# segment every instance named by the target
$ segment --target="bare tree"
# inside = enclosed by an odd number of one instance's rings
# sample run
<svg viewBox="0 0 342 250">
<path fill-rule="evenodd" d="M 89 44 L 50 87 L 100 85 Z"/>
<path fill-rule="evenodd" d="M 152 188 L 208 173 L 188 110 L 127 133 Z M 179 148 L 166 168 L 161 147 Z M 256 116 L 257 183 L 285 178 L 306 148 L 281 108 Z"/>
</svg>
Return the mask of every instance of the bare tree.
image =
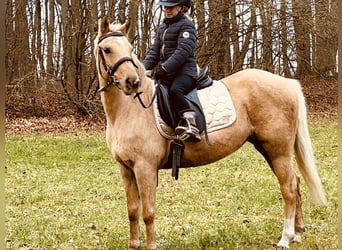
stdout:
<svg viewBox="0 0 342 250">
<path fill-rule="evenodd" d="M 140 59 L 143 59 L 153 42 L 154 37 L 163 18 L 163 14 L 156 0 L 127 1 L 117 0 L 6 0 L 6 42 L 8 50 L 6 54 L 6 69 L 8 84 L 9 99 L 16 94 L 28 106 L 35 102 L 35 95 L 42 86 L 49 86 L 48 91 L 54 91 L 68 101 L 80 113 L 89 114 L 94 107 L 100 107 L 98 95 L 95 94 L 98 87 L 93 54 L 93 41 L 97 33 L 99 19 L 106 15 L 114 22 L 124 22 L 130 19 L 131 25 L 128 37 Z M 261 0 L 247 1 L 225 0 L 212 1 L 208 0 L 192 0 L 190 15 L 198 30 L 198 40 L 196 50 L 197 61 L 200 66 L 209 65 L 212 77 L 217 79 L 248 67 L 256 67 L 287 76 L 295 75 L 298 77 L 311 74 L 327 77 L 336 73 L 337 47 L 337 0 Z"/>
<path fill-rule="evenodd" d="M 290 71 L 288 53 L 288 32 L 287 25 L 288 21 L 287 8 L 288 8 L 286 0 L 281 0 L 280 13 L 279 18 L 280 16 L 281 28 L 280 36 L 281 50 L 281 55 L 283 62 L 282 64 L 284 76 L 289 77 L 291 73 Z"/>
<path fill-rule="evenodd" d="M 336 58 L 338 45 L 337 16 L 337 1 L 335 0 L 328 1 L 324 0 L 315 0 L 315 17 L 316 23 L 314 31 L 315 43 L 316 46 L 312 49 L 315 49 L 314 65 L 315 69 L 319 75 L 324 76 L 328 76 L 334 74 L 336 71 Z"/>
<path fill-rule="evenodd" d="M 311 6 L 310 0 L 293 0 L 293 15 L 295 35 L 295 43 L 297 58 L 297 66 L 296 75 L 299 76 L 307 75 L 311 74 L 310 39 L 310 32 L 312 29 L 312 14 L 310 6 Z"/>
<path fill-rule="evenodd" d="M 7 28 L 8 34 L 7 38 L 8 50 L 8 58 L 10 65 L 9 78 L 12 83 L 14 81 L 23 83 L 23 86 L 29 86 L 31 81 L 30 77 L 32 73 L 34 62 L 31 57 L 29 44 L 31 40 L 29 34 L 27 14 L 26 12 L 27 0 L 16 0 L 12 6 L 14 8 L 7 9 L 9 16 L 13 16 L 12 23 L 8 23 Z"/>
<path fill-rule="evenodd" d="M 194 15 L 196 15 L 197 19 L 198 39 L 197 46 L 197 50 L 198 60 L 199 64 L 206 63 L 205 57 L 200 58 L 200 55 L 202 55 L 206 53 L 206 26 L 207 26 L 206 21 L 205 9 L 204 4 L 205 0 L 198 0 L 194 1 Z"/>
<path fill-rule="evenodd" d="M 153 20 L 155 16 L 154 8 L 153 8 L 155 0 L 144 0 L 140 5 L 139 15 L 138 15 L 140 18 L 139 23 L 141 24 L 141 28 L 137 30 L 136 29 L 137 43 L 136 45 L 137 49 L 137 53 L 139 58 L 143 58 L 146 55 L 148 48 L 152 43 L 152 31 L 156 31 L 156 27 L 153 27 Z"/>
<path fill-rule="evenodd" d="M 55 21 L 55 10 L 54 12 L 55 5 L 55 1 L 53 0 L 50 0 L 46 1 L 46 13 L 48 13 L 50 18 L 46 18 L 45 23 L 47 30 L 46 34 L 47 38 L 47 51 L 46 62 L 47 66 L 46 67 L 46 71 L 49 75 L 53 76 L 57 72 L 54 72 L 54 68 L 53 59 L 54 55 L 53 52 L 55 48 L 54 49 Z"/>
</svg>

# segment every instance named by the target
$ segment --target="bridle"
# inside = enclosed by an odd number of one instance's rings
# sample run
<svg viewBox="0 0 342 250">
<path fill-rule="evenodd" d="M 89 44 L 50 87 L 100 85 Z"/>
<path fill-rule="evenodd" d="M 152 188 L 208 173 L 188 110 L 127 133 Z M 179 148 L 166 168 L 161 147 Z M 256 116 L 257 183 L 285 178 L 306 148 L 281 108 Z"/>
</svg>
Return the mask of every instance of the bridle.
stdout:
<svg viewBox="0 0 342 250">
<path fill-rule="evenodd" d="M 134 61 L 131 57 L 123 57 L 118 60 L 112 67 L 109 67 L 106 62 L 103 54 L 103 50 L 99 47 L 98 46 L 99 51 L 98 52 L 98 62 L 102 61 L 102 64 L 105 69 L 106 72 L 110 77 L 107 82 L 105 86 L 99 89 L 98 91 L 101 92 L 105 91 L 108 87 L 112 85 L 116 86 L 120 89 L 119 81 L 115 79 L 115 73 L 121 64 L 127 61 L 130 61 L 134 66 L 134 67 L 138 68 Z M 145 105 L 142 100 L 140 96 L 143 92 L 139 91 L 141 92 L 137 92 L 134 96 L 134 100 L 137 97 L 142 107 L 146 109 L 152 106 L 153 102 L 156 97 L 157 90 L 154 94 L 150 104 L 149 105 Z M 114 36 L 115 37 L 120 37 L 125 36 L 123 33 L 119 32 L 110 32 L 100 37 L 98 41 L 98 45 L 104 40 L 107 38 Z M 102 76 L 101 68 L 100 66 L 98 67 L 100 75 Z"/>
<path fill-rule="evenodd" d="M 121 64 L 127 61 L 130 61 L 134 66 L 134 67 L 138 68 L 134 61 L 131 57 L 123 57 L 118 60 L 112 67 L 109 67 L 105 60 L 103 53 L 103 51 L 99 46 L 98 57 L 98 58 L 99 63 L 101 59 L 102 63 L 102 64 L 107 74 L 110 76 L 105 86 L 99 89 L 98 91 L 100 92 L 105 91 L 108 87 L 112 85 L 117 86 L 120 90 L 119 81 L 115 79 L 115 73 Z M 119 32 L 110 32 L 100 37 L 98 41 L 98 45 L 104 40 L 107 38 L 112 37 L 120 37 L 125 36 L 123 33 Z M 99 72 L 102 77 L 102 75 L 101 68 L 99 65 Z"/>
</svg>

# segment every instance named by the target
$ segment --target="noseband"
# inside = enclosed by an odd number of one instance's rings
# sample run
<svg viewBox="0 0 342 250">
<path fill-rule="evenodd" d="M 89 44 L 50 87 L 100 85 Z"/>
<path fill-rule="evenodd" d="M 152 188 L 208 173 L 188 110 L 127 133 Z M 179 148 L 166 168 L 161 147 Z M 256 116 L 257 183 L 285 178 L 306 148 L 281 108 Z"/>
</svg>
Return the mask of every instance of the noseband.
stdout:
<svg viewBox="0 0 342 250">
<path fill-rule="evenodd" d="M 98 60 L 100 60 L 101 59 L 103 67 L 104 67 L 106 72 L 110 77 L 107 82 L 106 86 L 103 87 L 98 90 L 100 92 L 104 91 L 112 84 L 118 87 L 119 87 L 119 81 L 115 79 L 114 75 L 117 70 L 121 64 L 127 61 L 130 61 L 134 66 L 134 67 L 138 68 L 138 67 L 135 63 L 131 57 L 123 57 L 118 60 L 112 67 L 109 67 L 105 60 L 103 53 L 103 49 L 99 48 L 98 56 Z M 119 32 L 111 32 L 104 35 L 99 38 L 98 45 L 105 39 L 111 37 L 120 37 L 125 36 L 123 33 Z M 100 75 L 102 75 L 101 70 L 99 66 Z"/>
</svg>

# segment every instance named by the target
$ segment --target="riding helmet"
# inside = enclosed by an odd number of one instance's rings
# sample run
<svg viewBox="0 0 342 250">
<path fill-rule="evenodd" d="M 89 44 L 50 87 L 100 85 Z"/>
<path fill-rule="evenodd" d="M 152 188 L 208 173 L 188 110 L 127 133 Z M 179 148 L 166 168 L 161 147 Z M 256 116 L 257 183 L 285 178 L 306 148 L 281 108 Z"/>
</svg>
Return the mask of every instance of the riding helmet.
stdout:
<svg viewBox="0 0 342 250">
<path fill-rule="evenodd" d="M 160 0 L 159 3 L 160 6 L 172 7 L 178 5 L 184 5 L 188 7 L 189 9 L 190 7 L 190 0 Z"/>
<path fill-rule="evenodd" d="M 160 0 L 159 5 L 162 6 L 171 7 L 182 4 L 182 0 Z"/>
</svg>

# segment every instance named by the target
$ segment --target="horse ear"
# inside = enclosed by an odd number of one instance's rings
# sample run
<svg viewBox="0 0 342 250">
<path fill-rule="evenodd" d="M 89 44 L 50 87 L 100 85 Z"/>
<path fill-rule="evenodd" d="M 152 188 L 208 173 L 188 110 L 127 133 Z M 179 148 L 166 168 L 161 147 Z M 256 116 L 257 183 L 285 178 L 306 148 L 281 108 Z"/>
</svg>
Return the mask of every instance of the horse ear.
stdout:
<svg viewBox="0 0 342 250">
<path fill-rule="evenodd" d="M 125 34 L 127 34 L 129 30 L 131 22 L 130 18 L 128 18 L 126 22 L 121 26 L 120 31 L 124 33 Z"/>
<path fill-rule="evenodd" d="M 108 33 L 109 32 L 109 28 L 110 22 L 109 24 L 108 17 L 106 16 L 104 16 L 101 21 L 101 23 L 100 30 L 102 34 Z"/>
</svg>

